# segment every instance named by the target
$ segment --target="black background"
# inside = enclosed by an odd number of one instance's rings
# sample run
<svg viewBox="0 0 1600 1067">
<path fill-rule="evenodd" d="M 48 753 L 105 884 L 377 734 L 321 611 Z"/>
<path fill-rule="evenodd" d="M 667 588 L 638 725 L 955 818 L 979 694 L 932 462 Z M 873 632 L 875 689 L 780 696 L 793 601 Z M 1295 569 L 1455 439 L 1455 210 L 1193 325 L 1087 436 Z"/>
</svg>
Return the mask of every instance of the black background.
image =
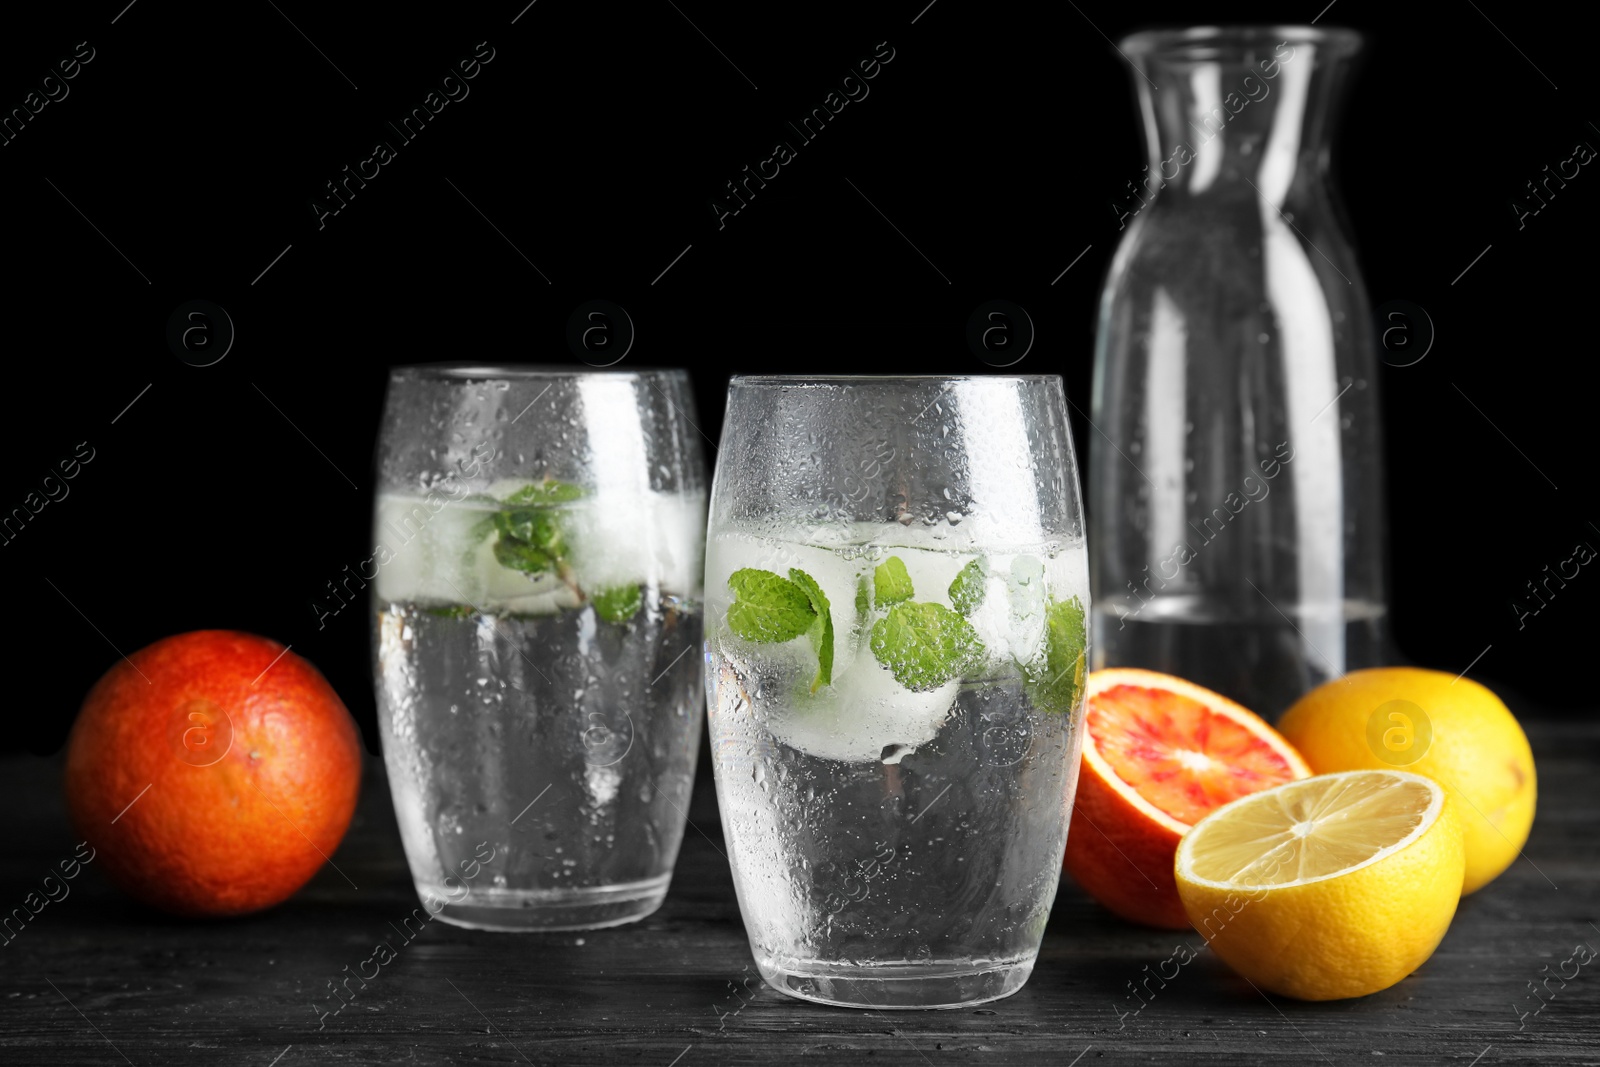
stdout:
<svg viewBox="0 0 1600 1067">
<path fill-rule="evenodd" d="M 614 5 L 522 0 L 456 9 L 257 0 L 234 6 L 115 0 L 8 16 L 0 47 L 0 112 L 9 112 L 84 40 L 95 57 L 0 153 L 7 364 L 0 512 L 16 507 L 83 441 L 95 457 L 0 553 L 8 599 L 5 746 L 56 752 L 88 686 L 124 652 L 185 629 L 240 628 L 284 640 L 326 672 L 375 743 L 366 614 L 355 606 L 319 625 L 311 604 L 329 578 L 368 556 L 373 439 L 389 365 L 445 359 L 571 362 L 564 331 L 574 307 L 596 297 L 621 304 L 638 328 L 629 365 L 687 365 L 696 377 L 700 427 L 715 441 L 729 371 L 984 372 L 964 338 L 967 316 L 986 299 L 1010 299 L 1029 311 L 1038 339 L 1017 371 L 1061 373 L 1072 401 L 1087 412 L 1097 293 L 1120 235 L 1116 208 L 1143 164 L 1129 73 L 1108 40 L 1153 24 L 1310 21 L 1321 4 L 975 4 L 968 0 L 762 6 L 683 0 Z M 1420 364 L 1379 368 L 1387 440 L 1395 634 L 1407 659 L 1476 676 L 1516 697 L 1571 711 L 1594 701 L 1587 682 L 1600 580 L 1586 569 L 1521 628 L 1511 602 L 1583 540 L 1600 547 L 1593 488 L 1592 255 L 1600 181 L 1588 166 L 1520 229 L 1510 201 L 1581 140 L 1600 147 L 1594 68 L 1579 45 L 1588 34 L 1538 6 L 1337 2 L 1320 22 L 1362 29 L 1369 42 L 1333 152 L 1373 306 L 1404 299 L 1426 308 L 1438 337 Z M 720 230 L 709 202 L 884 40 L 895 58 L 800 157 Z M 346 165 L 353 167 L 481 41 L 495 53 L 469 88 L 320 228 L 311 204 Z M 193 298 L 221 304 L 237 330 L 227 358 L 204 369 L 182 363 L 165 341 L 169 315 Z"/>
</svg>

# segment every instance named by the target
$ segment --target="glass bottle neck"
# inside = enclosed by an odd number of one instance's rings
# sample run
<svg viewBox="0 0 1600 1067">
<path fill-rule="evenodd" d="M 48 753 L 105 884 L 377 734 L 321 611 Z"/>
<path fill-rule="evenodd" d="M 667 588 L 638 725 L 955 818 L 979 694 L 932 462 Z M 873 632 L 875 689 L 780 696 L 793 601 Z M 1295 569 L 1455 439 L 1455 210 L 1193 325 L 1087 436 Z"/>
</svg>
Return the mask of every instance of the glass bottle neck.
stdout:
<svg viewBox="0 0 1600 1067">
<path fill-rule="evenodd" d="M 1250 187 L 1274 206 L 1282 205 L 1299 179 L 1320 180 L 1328 165 L 1327 136 L 1333 106 L 1347 69 L 1350 50 L 1342 41 L 1275 40 L 1264 36 L 1219 39 L 1204 49 L 1186 45 L 1156 48 L 1132 56 L 1144 122 L 1149 162 L 1144 182 L 1148 190 L 1169 189 L 1199 196 L 1240 188 L 1252 196 Z"/>
</svg>

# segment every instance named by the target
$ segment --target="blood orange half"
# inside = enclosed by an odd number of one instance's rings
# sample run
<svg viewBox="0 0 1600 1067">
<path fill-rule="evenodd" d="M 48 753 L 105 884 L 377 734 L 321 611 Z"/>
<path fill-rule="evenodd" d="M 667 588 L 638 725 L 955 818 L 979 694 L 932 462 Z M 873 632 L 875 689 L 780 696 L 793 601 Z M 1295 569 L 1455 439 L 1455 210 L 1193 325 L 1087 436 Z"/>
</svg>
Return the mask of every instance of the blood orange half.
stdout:
<svg viewBox="0 0 1600 1067">
<path fill-rule="evenodd" d="M 1219 806 L 1244 795 L 1310 776 L 1309 768 L 1289 743 L 1258 716 L 1219 694 L 1170 675 L 1138 669 L 1110 669 L 1089 673 L 1081 769 L 1065 856 L 1065 868 L 1075 881 L 1107 908 L 1130 921 L 1178 930 L 1190 926 L 1174 882 L 1174 859 L 1179 839 L 1195 823 Z"/>
</svg>

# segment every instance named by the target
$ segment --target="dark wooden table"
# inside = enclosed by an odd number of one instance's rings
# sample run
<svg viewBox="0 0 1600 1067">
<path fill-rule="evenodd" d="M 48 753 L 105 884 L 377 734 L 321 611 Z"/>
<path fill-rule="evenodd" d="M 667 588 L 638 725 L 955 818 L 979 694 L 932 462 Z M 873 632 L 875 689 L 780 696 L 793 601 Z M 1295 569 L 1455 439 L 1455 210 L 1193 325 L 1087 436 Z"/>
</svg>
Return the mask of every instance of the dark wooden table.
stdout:
<svg viewBox="0 0 1600 1067">
<path fill-rule="evenodd" d="M 90 866 L 0 949 L 0 1063 L 301 1065 L 355 1063 L 709 1064 L 794 1062 L 1103 1064 L 1472 1064 L 1600 1064 L 1600 962 L 1571 963 L 1578 945 L 1600 950 L 1600 725 L 1591 719 L 1529 722 L 1543 795 L 1526 856 L 1489 888 L 1465 900 L 1440 950 L 1421 971 L 1386 992 L 1357 1001 L 1309 1004 L 1259 995 L 1203 950 L 1141 1009 L 1130 988 L 1185 943 L 1200 951 L 1200 937 L 1136 929 L 1109 916 L 1068 882 L 1061 889 L 1036 971 L 1021 993 L 978 1010 L 885 1013 L 827 1008 L 792 1000 L 763 987 L 753 971 L 726 864 L 713 792 L 702 778 L 671 894 L 658 914 L 632 927 L 582 934 L 490 935 L 432 922 L 338 1014 L 325 1017 L 329 982 L 353 970 L 416 904 L 378 762 L 371 764 L 358 820 L 334 860 L 359 889 L 327 867 L 290 903 L 244 920 L 198 924 L 165 919 L 126 902 Z M 10 912 L 74 849 L 59 796 L 59 761 L 14 755 L 0 760 L 5 847 L 0 854 L 0 910 Z"/>
</svg>

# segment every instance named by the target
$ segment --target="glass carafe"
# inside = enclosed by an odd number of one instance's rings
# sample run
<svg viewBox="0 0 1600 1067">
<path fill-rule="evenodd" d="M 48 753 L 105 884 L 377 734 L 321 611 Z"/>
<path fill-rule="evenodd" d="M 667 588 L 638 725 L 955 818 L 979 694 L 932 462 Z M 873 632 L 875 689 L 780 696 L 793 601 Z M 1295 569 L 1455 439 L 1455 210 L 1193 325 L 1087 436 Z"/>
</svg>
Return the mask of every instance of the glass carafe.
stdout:
<svg viewBox="0 0 1600 1067">
<path fill-rule="evenodd" d="M 1367 299 L 1328 179 L 1328 143 L 1333 112 L 1360 40 L 1353 32 L 1309 27 L 1201 28 L 1135 34 L 1120 44 L 1134 68 L 1150 162 L 1117 212 L 1126 228 L 1102 295 L 1096 348 L 1090 486 L 1095 666 L 1142 666 L 1188 677 L 1269 716 L 1278 714 L 1309 687 L 1386 657 L 1386 585 L 1375 352 Z"/>
</svg>

